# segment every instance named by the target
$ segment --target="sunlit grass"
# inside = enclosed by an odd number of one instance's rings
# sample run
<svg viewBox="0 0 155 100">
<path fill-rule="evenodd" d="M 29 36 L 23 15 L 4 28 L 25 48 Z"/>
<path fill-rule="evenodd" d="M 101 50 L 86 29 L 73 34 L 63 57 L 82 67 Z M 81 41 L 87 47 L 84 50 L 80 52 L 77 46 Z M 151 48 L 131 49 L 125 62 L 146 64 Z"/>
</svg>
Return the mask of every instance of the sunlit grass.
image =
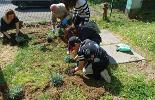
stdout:
<svg viewBox="0 0 155 100">
<path fill-rule="evenodd" d="M 64 80 L 70 76 L 65 76 L 63 72 L 70 66 L 64 62 L 64 58 L 66 54 L 66 49 L 63 43 L 57 40 L 50 44 L 45 46 L 47 50 L 43 51 L 37 46 L 46 44 L 41 44 L 33 45 L 33 43 L 39 39 L 34 35 L 28 35 L 32 37 L 32 39 L 30 42 L 28 47 L 19 48 L 17 52 L 13 62 L 5 66 L 3 70 L 4 77 L 10 88 L 20 86 L 24 86 L 30 83 L 37 88 L 38 87 L 44 87 L 50 81 L 52 73 L 62 73 Z M 133 65 L 119 65 L 115 69 L 114 66 L 110 66 L 112 77 L 112 84 L 104 84 L 103 89 L 107 90 L 104 95 L 99 98 L 102 100 L 112 100 L 114 96 L 118 97 L 125 100 L 154 100 L 155 98 L 155 88 L 154 90 L 155 81 L 151 80 L 145 80 L 145 73 L 135 72 L 131 73 L 126 70 L 132 67 L 136 67 Z M 92 19 L 95 20 L 101 29 L 108 29 L 116 33 L 126 37 L 129 39 L 128 41 L 142 48 L 142 49 L 146 49 L 151 52 L 152 52 L 152 56 L 155 56 L 155 33 L 154 35 L 155 29 L 155 22 L 146 22 L 135 20 L 131 20 L 126 17 L 122 12 L 114 11 L 109 19 L 110 19 L 110 22 L 103 21 L 101 16 L 93 16 Z M 61 100 L 86 100 L 87 98 L 82 88 L 76 85 L 70 84 L 70 87 L 59 94 Z M 46 91 L 42 91 L 42 93 L 33 98 L 38 98 L 42 100 L 50 100 L 50 94 Z M 102 7 L 97 5 L 94 7 L 97 11 L 102 12 Z M 44 31 L 39 33 L 44 34 Z M 47 30 L 47 34 L 50 30 Z M 4 47 L 1 44 L 0 47 Z M 41 36 L 44 37 L 46 36 Z"/>
</svg>

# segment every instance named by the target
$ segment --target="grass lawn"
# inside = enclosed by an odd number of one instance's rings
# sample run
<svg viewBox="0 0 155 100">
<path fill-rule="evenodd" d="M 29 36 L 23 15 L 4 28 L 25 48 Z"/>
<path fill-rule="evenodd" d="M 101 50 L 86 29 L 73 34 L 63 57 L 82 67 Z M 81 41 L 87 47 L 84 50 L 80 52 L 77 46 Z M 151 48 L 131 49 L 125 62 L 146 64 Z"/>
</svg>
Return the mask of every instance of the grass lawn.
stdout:
<svg viewBox="0 0 155 100">
<path fill-rule="evenodd" d="M 103 21 L 102 17 L 101 17 L 103 12 L 102 9 L 101 11 L 102 7 L 101 5 L 93 5 L 93 12 L 97 12 L 93 15 L 100 15 L 98 16 L 92 16 L 92 19 L 96 21 L 99 25 L 101 29 L 108 29 L 112 31 L 117 34 L 119 34 L 126 38 L 127 40 L 128 41 L 133 43 L 131 44 L 137 45 L 143 49 L 148 50 L 151 54 L 152 52 L 152 56 L 155 57 L 155 41 L 154 43 L 155 37 L 155 11 L 150 12 L 152 13 L 147 13 L 143 12 L 139 17 L 140 17 L 138 20 L 134 19 L 128 19 L 123 12 L 121 12 L 117 10 L 113 10 L 112 16 L 110 17 L 109 15 L 109 22 Z"/>
<path fill-rule="evenodd" d="M 154 76 L 155 69 L 153 68 L 154 60 L 142 62 L 138 62 L 118 65 L 111 65 L 109 69 L 111 73 L 112 79 L 112 83 L 108 84 L 103 81 L 98 81 L 92 80 L 94 79 L 89 80 L 82 76 L 82 73 L 77 73 L 77 75 L 70 77 L 65 73 L 66 69 L 74 65 L 75 64 L 68 64 L 64 62 L 64 56 L 66 55 L 66 51 L 65 44 L 60 41 L 56 38 L 50 45 L 46 41 L 46 37 L 50 29 L 48 25 L 42 25 L 38 26 L 34 26 L 26 27 L 22 31 L 32 38 L 29 42 L 28 46 L 17 48 L 15 52 L 11 49 L 6 49 L 6 51 L 11 52 L 12 55 L 9 55 L 9 60 L 1 58 L 3 61 L 3 65 L 1 65 L 0 74 L 0 84 L 4 84 L 7 83 L 10 98 L 14 99 L 15 98 L 21 95 L 22 92 L 24 92 L 21 99 L 34 100 L 96 100 L 111 100 L 115 99 L 126 100 L 130 99 L 133 100 L 155 100 L 155 74 Z M 128 42 L 135 47 L 139 47 L 141 52 L 143 53 L 146 58 L 152 59 L 155 55 L 155 44 L 154 40 L 155 36 L 155 22 L 146 22 L 135 20 L 128 20 L 122 12 L 114 11 L 111 18 L 109 23 L 102 20 L 101 6 L 97 5 L 93 7 L 92 11 L 97 12 L 93 14 L 98 15 L 91 18 L 96 21 L 99 25 L 101 29 L 108 29 L 121 36 Z M 59 73 L 63 78 L 64 82 L 62 86 L 56 87 L 52 85 L 52 79 L 53 73 Z M 0 44 L 0 48 L 5 48 L 7 47 Z"/>
</svg>

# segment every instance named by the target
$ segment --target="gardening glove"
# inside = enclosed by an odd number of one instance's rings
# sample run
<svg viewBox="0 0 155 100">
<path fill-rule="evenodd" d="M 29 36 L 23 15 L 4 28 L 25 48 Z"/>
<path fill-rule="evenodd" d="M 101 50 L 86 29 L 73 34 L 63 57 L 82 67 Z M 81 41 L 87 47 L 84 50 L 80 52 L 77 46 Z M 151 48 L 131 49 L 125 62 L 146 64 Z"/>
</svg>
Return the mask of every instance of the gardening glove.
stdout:
<svg viewBox="0 0 155 100">
<path fill-rule="evenodd" d="M 68 75 L 71 76 L 73 76 L 75 73 L 76 72 L 74 68 L 72 70 L 71 68 L 68 72 Z"/>
</svg>

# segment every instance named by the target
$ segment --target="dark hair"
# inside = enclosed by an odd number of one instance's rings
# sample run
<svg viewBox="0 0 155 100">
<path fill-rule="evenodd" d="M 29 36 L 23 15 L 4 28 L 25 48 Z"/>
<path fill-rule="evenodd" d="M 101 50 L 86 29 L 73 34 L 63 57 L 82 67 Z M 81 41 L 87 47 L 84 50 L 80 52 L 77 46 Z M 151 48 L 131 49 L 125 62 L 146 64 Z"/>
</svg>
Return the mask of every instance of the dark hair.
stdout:
<svg viewBox="0 0 155 100">
<path fill-rule="evenodd" d="M 73 36 L 69 38 L 68 44 L 68 48 L 69 50 L 76 45 L 74 44 L 76 43 L 81 43 L 81 39 L 80 41 L 79 37 Z"/>
<path fill-rule="evenodd" d="M 69 10 L 73 9 L 76 5 L 76 2 L 79 0 L 62 0 L 62 1 L 65 5 L 66 9 Z"/>
<path fill-rule="evenodd" d="M 7 19 L 9 17 L 7 16 L 14 14 L 14 16 L 16 16 L 14 11 L 12 9 L 8 9 L 7 11 L 6 9 L 5 15 Z"/>
</svg>

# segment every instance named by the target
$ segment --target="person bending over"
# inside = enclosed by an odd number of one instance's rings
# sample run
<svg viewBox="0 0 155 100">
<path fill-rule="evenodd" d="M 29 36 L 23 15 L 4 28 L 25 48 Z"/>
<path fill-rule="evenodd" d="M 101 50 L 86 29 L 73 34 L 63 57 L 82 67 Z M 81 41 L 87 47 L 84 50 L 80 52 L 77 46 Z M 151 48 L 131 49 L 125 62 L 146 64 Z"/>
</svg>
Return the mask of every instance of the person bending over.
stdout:
<svg viewBox="0 0 155 100">
<path fill-rule="evenodd" d="M 7 31 L 12 29 L 16 29 L 16 35 L 17 37 L 20 32 L 20 29 L 22 25 L 22 22 L 20 21 L 19 20 L 15 13 L 12 9 L 7 9 L 9 10 L 6 10 L 5 14 L 0 20 L 0 31 L 3 35 L 3 38 L 8 39 L 11 41 L 12 41 L 12 40 L 11 36 L 7 33 Z"/>
<path fill-rule="evenodd" d="M 57 21 L 57 19 L 63 20 L 64 19 L 69 19 L 67 21 L 70 19 L 71 19 L 71 15 L 70 14 L 67 10 L 64 4 L 62 3 L 58 3 L 60 4 L 52 4 L 50 7 L 50 8 L 52 15 L 51 24 L 52 22 L 53 30 L 51 31 L 55 32 L 56 25 Z M 66 24 L 68 23 L 64 21 L 65 22 L 61 24 Z"/>
<path fill-rule="evenodd" d="M 108 72 L 107 70 L 108 64 L 109 66 L 109 61 L 107 53 L 95 42 L 91 40 L 87 39 L 82 42 L 81 41 L 78 37 L 74 36 L 70 38 L 68 42 L 68 48 L 70 52 L 74 52 L 75 53 L 76 51 L 77 55 L 75 58 L 75 59 L 77 63 L 77 67 L 73 68 L 74 69 L 69 70 L 69 75 L 73 75 L 78 71 L 83 69 L 84 74 L 86 75 L 91 74 L 93 75 L 95 79 L 99 79 L 104 78 L 106 82 L 110 83 L 111 81 L 111 77 L 110 77 Z"/>
<path fill-rule="evenodd" d="M 63 0 L 63 2 L 65 5 L 67 10 L 70 11 L 74 9 L 73 20 L 73 22 L 75 25 L 77 27 L 86 23 L 87 22 L 89 22 L 90 14 L 89 5 L 88 7 L 87 0 Z M 65 19 L 64 20 L 65 22 Z"/>
</svg>

